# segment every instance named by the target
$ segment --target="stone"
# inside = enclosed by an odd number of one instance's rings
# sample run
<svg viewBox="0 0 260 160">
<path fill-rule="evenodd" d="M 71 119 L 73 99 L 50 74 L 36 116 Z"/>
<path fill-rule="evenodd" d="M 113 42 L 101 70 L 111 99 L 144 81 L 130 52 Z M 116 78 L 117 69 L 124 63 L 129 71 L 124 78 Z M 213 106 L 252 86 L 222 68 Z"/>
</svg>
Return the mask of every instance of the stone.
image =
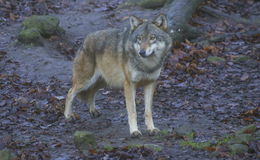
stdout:
<svg viewBox="0 0 260 160">
<path fill-rule="evenodd" d="M 86 131 L 76 131 L 74 134 L 74 142 L 77 148 L 81 149 L 82 150 L 87 150 L 96 148 L 97 143 L 96 140 L 95 136 L 90 132 Z"/>
<path fill-rule="evenodd" d="M 18 35 L 18 40 L 21 42 L 26 43 L 30 43 L 39 44 L 40 42 L 41 36 L 40 32 L 37 29 L 33 28 L 29 28 L 31 29 L 26 29 L 21 31 Z"/>
<path fill-rule="evenodd" d="M 23 43 L 28 43 L 39 44 L 40 39 L 41 37 L 48 38 L 54 35 L 58 35 L 65 32 L 60 26 L 59 28 L 59 19 L 53 16 L 47 15 L 40 16 L 36 15 L 33 15 L 33 16 L 26 18 L 22 23 L 22 28 L 19 34 L 18 35 L 18 40 Z"/>
</svg>

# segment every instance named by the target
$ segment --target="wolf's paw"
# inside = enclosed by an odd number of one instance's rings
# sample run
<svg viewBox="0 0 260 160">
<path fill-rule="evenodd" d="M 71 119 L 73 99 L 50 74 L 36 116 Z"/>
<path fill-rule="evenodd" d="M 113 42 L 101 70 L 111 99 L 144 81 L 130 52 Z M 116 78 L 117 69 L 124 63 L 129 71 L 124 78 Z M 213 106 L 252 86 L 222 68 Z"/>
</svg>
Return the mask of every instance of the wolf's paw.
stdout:
<svg viewBox="0 0 260 160">
<path fill-rule="evenodd" d="M 74 122 L 75 120 L 79 120 L 80 119 L 80 115 L 79 115 L 75 113 L 70 113 L 72 114 L 67 115 L 69 114 L 65 115 L 64 113 L 66 121 L 69 122 Z"/>
<path fill-rule="evenodd" d="M 135 130 L 137 131 L 133 131 L 131 134 L 131 137 L 134 138 L 136 138 L 142 136 L 142 134 L 139 130 Z"/>
<path fill-rule="evenodd" d="M 70 119 L 73 118 L 74 114 L 72 112 L 70 113 L 66 113 L 65 111 L 64 115 L 66 119 Z"/>
<path fill-rule="evenodd" d="M 148 132 L 150 136 L 154 136 L 159 134 L 160 132 L 161 131 L 157 128 L 153 128 L 155 129 L 149 129 Z"/>
<path fill-rule="evenodd" d="M 93 110 L 95 111 L 90 111 L 90 114 L 92 118 L 96 118 L 102 115 L 101 114 L 98 110 Z"/>
</svg>

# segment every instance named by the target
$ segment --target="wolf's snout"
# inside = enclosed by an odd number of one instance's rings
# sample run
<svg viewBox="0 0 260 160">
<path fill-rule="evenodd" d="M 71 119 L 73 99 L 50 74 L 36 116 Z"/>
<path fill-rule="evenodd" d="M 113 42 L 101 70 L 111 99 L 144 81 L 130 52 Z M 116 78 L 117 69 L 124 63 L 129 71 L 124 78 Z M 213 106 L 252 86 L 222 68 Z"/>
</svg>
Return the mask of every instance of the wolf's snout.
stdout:
<svg viewBox="0 0 260 160">
<path fill-rule="evenodd" d="M 139 52 L 139 54 L 143 57 L 147 56 L 146 55 L 146 51 L 143 49 L 142 48 Z"/>
</svg>

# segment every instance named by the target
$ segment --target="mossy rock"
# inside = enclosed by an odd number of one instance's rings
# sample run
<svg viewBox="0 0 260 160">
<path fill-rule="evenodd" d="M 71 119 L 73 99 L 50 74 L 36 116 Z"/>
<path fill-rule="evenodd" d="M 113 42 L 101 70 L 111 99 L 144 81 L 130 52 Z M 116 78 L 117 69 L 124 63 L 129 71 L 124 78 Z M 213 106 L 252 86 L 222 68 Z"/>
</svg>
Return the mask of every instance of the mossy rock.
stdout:
<svg viewBox="0 0 260 160">
<path fill-rule="evenodd" d="M 48 16 L 39 16 L 36 15 L 29 17 L 24 21 L 23 21 L 22 25 L 23 29 L 27 29 L 34 28 L 38 29 L 42 36 L 47 38 L 53 35 L 55 35 L 59 33 L 64 31 L 63 29 L 59 27 L 59 19 L 57 17 L 46 15 Z"/>
<path fill-rule="evenodd" d="M 214 56 L 209 56 L 207 59 L 208 62 L 211 63 L 216 64 L 225 62 L 225 59 L 220 57 Z"/>
<path fill-rule="evenodd" d="M 15 158 L 15 156 L 9 151 L 5 149 L 1 150 L 0 151 L 0 160 L 11 160 Z"/>
<path fill-rule="evenodd" d="M 41 35 L 38 29 L 34 28 L 28 28 L 30 29 L 25 29 L 21 31 L 18 35 L 18 39 L 20 42 L 27 43 L 32 43 L 37 44 L 35 43 L 39 44 L 40 43 Z"/>
<path fill-rule="evenodd" d="M 32 16 L 27 18 L 23 21 L 22 25 L 22 29 L 19 34 L 18 36 L 18 40 L 23 43 L 35 43 L 35 38 L 36 40 L 38 37 L 38 41 L 36 41 L 37 44 L 38 42 L 40 37 L 48 38 L 52 36 L 52 35 L 56 35 L 66 32 L 60 27 L 59 26 L 59 19 L 56 17 L 47 15 L 43 16 L 34 15 Z"/>
<path fill-rule="evenodd" d="M 76 146 L 77 147 L 82 150 L 87 150 L 96 148 L 97 143 L 96 140 L 95 136 L 90 132 L 86 131 L 76 131 L 74 134 L 74 142 Z"/>
<path fill-rule="evenodd" d="M 128 0 L 121 5 L 119 6 L 122 7 L 137 6 L 139 6 L 143 8 L 152 9 L 154 9 L 159 8 L 164 6 L 164 4 L 170 1 L 173 1 L 171 0 Z"/>
<path fill-rule="evenodd" d="M 230 145 L 229 148 L 232 154 L 242 154 L 247 153 L 249 148 L 248 147 L 247 145 L 241 144 L 232 144 L 234 145 Z"/>
</svg>

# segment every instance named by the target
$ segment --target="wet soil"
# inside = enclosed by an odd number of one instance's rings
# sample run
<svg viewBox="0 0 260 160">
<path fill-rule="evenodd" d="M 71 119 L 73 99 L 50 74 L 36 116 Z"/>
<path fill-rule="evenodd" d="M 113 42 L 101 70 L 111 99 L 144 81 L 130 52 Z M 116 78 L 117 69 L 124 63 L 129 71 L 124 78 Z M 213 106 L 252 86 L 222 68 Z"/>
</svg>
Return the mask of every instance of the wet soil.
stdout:
<svg viewBox="0 0 260 160">
<path fill-rule="evenodd" d="M 43 46 L 25 46 L 16 42 L 16 36 L 20 28 L 20 22 L 13 23 L 1 26 L 0 35 L 0 124 L 0 149 L 7 148 L 13 152 L 21 159 L 55 159 L 59 160 L 80 159 L 174 159 L 182 160 L 187 159 L 236 159 L 240 157 L 230 155 L 215 157 L 205 150 L 194 150 L 188 147 L 182 147 L 172 133 L 175 128 L 187 124 L 192 125 L 197 134 L 196 141 L 204 141 L 218 139 L 237 130 L 243 126 L 253 123 L 259 125 L 259 114 L 244 114 L 251 110 L 256 110 L 260 105 L 260 65 L 258 57 L 259 51 L 259 39 L 252 37 L 227 37 L 221 42 L 213 44 L 209 48 L 204 48 L 194 43 L 187 41 L 183 43 L 170 54 L 166 61 L 165 66 L 158 83 L 154 99 L 154 117 L 155 125 L 162 130 L 166 130 L 170 133 L 165 136 L 150 136 L 146 133 L 143 116 L 144 110 L 144 103 L 142 89 L 137 90 L 137 99 L 138 125 L 144 136 L 137 139 L 129 137 L 129 133 L 124 98 L 122 90 L 103 89 L 98 92 L 96 103 L 103 116 L 94 119 L 90 117 L 86 106 L 78 101 L 74 102 L 74 110 L 78 115 L 76 120 L 66 121 L 63 115 L 65 96 L 71 84 L 72 58 L 76 49 L 80 45 L 87 34 L 98 30 L 110 28 L 122 28 L 128 24 L 127 15 L 134 15 L 145 18 L 149 18 L 165 10 L 164 9 L 150 10 L 134 7 L 129 9 L 115 9 L 120 2 L 119 0 L 102 2 L 92 0 L 88 3 L 79 0 L 71 2 L 64 8 L 53 14 L 60 19 L 61 25 L 66 31 L 66 35 L 62 38 L 46 40 Z M 220 32 L 225 33 L 245 29 L 249 30 L 253 28 L 241 25 L 237 26 L 231 22 L 212 18 L 202 12 L 192 19 L 194 24 L 208 35 L 213 35 Z M 75 146 L 72 135 L 77 130 L 87 130 L 93 132 L 97 139 L 99 145 L 110 145 L 116 148 L 111 152 L 105 152 L 101 151 L 87 156 L 82 154 Z M 156 144 L 164 148 L 161 152 L 144 149 L 123 149 L 130 144 Z M 223 57 L 227 61 L 217 64 L 211 64 L 207 62 L 207 57 L 211 55 Z M 243 159 L 257 159 L 258 153 L 243 155 Z M 234 61 L 237 56 L 245 56 L 250 57 L 245 61 Z M 68 55 L 67 48 L 73 49 Z M 216 1 L 215 6 L 222 5 Z"/>
</svg>

